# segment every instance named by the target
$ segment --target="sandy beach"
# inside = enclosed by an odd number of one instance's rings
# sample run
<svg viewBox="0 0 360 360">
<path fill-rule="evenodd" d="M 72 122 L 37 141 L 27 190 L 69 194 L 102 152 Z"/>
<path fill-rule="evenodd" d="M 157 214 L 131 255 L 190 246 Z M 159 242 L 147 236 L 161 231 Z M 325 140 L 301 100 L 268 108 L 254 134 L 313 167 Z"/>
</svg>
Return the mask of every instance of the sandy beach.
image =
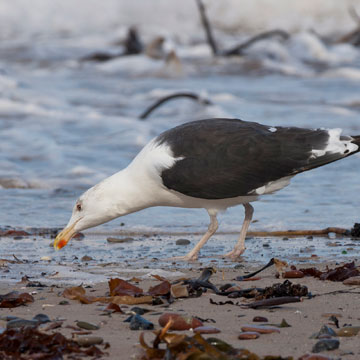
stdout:
<svg viewBox="0 0 360 360">
<path fill-rule="evenodd" d="M 360 287 L 345 285 L 341 282 L 323 281 L 309 276 L 298 279 L 289 279 L 292 283 L 306 286 L 311 295 L 303 297 L 300 302 L 262 309 L 253 309 L 240 306 L 254 300 L 241 298 L 232 299 L 214 294 L 213 290 L 208 290 L 198 297 L 179 298 L 170 304 L 166 301 L 159 305 L 142 304 L 137 306 L 150 310 L 142 316 L 152 322 L 156 330 L 161 328 L 158 321 L 161 314 L 167 312 L 197 317 L 203 320 L 205 326 L 217 327 L 221 333 L 202 336 L 206 337 L 216 337 L 230 344 L 236 348 L 245 348 L 261 356 L 269 355 L 298 358 L 306 354 L 310 354 L 318 339 L 310 339 L 311 335 L 318 332 L 324 324 L 337 332 L 333 317 L 338 318 L 338 326 L 360 326 Z M 3 281 L 0 285 L 0 295 L 14 290 L 31 293 L 35 301 L 12 309 L 0 309 L 1 318 L 0 327 L 6 328 L 5 316 L 14 316 L 29 320 L 39 313 L 46 314 L 52 322 L 61 320 L 61 328 L 44 331 L 48 333 L 59 332 L 70 338 L 84 330 L 77 327 L 77 321 L 83 321 L 97 325 L 99 329 L 90 331 L 87 335 L 77 335 L 102 337 L 104 342 L 111 346 L 104 350 L 103 344 L 98 347 L 109 355 L 100 357 L 106 359 L 136 359 L 140 351 L 139 337 L 142 330 L 135 331 L 129 329 L 129 322 L 123 322 L 129 315 L 118 313 L 107 314 L 104 310 L 106 304 L 95 302 L 91 304 L 82 304 L 76 300 L 67 300 L 62 294 L 67 285 L 60 285 L 44 287 L 26 287 L 26 283 L 9 284 Z M 257 268 L 248 263 L 241 263 L 241 269 L 231 268 L 218 269 L 209 279 L 217 287 L 229 283 L 235 284 L 242 289 L 254 287 L 261 288 L 286 281 L 275 277 L 276 270 L 273 266 L 260 274 L 260 279 L 253 281 L 233 281 L 236 277 Z M 333 337 L 341 342 L 338 349 L 319 353 L 331 359 L 360 359 L 359 334 L 351 337 Z M 284 318 L 290 327 L 278 328 L 278 332 L 262 335 L 254 340 L 243 340 L 237 339 L 244 325 L 280 324 Z M 134 278 L 130 283 L 145 290 L 161 282 L 156 279 L 142 279 L 138 272 L 128 273 L 123 278 Z M 88 295 L 102 297 L 109 293 L 108 284 L 101 282 L 85 288 Z M 203 270 L 195 262 L 192 269 L 178 269 L 185 275 L 181 278 L 197 279 Z M 326 266 L 332 267 L 337 266 L 333 261 L 315 265 L 317 269 L 325 270 Z M 151 330 L 146 330 L 145 341 L 150 345 L 154 337 Z M 132 305 L 119 305 L 125 313 L 130 311 Z M 253 322 L 255 316 L 265 317 L 268 321 Z M 235 304 L 215 305 L 218 303 L 231 301 Z M 190 336 L 194 333 L 190 330 L 184 332 Z M 172 278 L 168 280 L 172 282 L 177 278 Z"/>
</svg>

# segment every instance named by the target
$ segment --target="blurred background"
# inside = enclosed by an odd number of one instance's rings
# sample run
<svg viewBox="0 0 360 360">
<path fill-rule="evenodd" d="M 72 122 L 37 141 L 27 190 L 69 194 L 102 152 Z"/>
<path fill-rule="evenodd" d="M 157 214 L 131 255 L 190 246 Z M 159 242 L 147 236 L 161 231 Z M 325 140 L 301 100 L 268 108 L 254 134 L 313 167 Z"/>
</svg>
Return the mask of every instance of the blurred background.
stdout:
<svg viewBox="0 0 360 360">
<path fill-rule="evenodd" d="M 305 0 L 299 1 L 277 0 L 145 0 L 31 0 L 0 0 L 0 227 L 60 227 L 66 224 L 77 196 L 99 181 L 126 166 L 142 147 L 152 138 L 166 129 L 191 120 L 219 116 L 234 117 L 266 124 L 322 128 L 341 127 L 348 134 L 360 135 L 360 0 Z M 356 155 L 348 159 L 299 176 L 285 189 L 256 203 L 254 229 L 322 228 L 328 226 L 350 227 L 359 220 L 360 158 Z M 128 229 L 134 230 L 191 231 L 203 230 L 208 224 L 207 213 L 202 210 L 153 208 L 116 220 L 101 227 L 106 232 Z M 238 206 L 221 216 L 221 231 L 240 230 L 244 209 Z M 145 118 L 139 118 L 150 106 L 165 97 L 179 92 L 189 94 L 164 103 Z M 209 21 L 210 41 L 204 25 L 204 16 Z"/>
</svg>

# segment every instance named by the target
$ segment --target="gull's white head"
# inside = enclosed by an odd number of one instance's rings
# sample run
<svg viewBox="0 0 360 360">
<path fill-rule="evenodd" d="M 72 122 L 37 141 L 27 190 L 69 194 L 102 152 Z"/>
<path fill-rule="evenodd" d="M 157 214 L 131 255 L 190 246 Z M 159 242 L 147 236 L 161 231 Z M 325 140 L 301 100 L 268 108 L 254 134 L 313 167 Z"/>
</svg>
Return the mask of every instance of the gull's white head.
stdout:
<svg viewBox="0 0 360 360">
<path fill-rule="evenodd" d="M 126 193 L 116 192 L 117 196 L 114 196 L 113 187 L 116 185 L 111 177 L 89 189 L 78 198 L 73 208 L 72 215 L 67 225 L 57 236 L 54 242 L 54 248 L 58 250 L 65 246 L 74 235 L 83 230 L 100 225 L 127 213 L 126 206 Z"/>
</svg>

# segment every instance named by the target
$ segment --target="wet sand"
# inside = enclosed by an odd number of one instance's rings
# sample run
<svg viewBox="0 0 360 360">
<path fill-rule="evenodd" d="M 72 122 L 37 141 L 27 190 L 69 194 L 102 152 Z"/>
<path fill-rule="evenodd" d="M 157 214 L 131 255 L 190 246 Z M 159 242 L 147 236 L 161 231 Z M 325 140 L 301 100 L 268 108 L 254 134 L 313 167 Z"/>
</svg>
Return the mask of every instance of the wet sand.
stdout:
<svg viewBox="0 0 360 360">
<path fill-rule="evenodd" d="M 209 290 L 200 297 L 179 299 L 169 305 L 138 305 L 151 311 L 142 316 L 155 324 L 155 329 L 159 329 L 158 318 L 162 312 L 172 312 L 195 316 L 205 319 L 212 319 L 204 325 L 214 326 L 222 331 L 218 334 L 205 336 L 215 336 L 229 343 L 236 348 L 245 348 L 260 355 L 271 355 L 292 356 L 296 359 L 305 354 L 310 353 L 314 345 L 319 340 L 309 338 L 313 333 L 318 332 L 323 325 L 327 325 L 336 330 L 334 323 L 329 319 L 331 312 L 337 316 L 340 326 L 346 325 L 360 326 L 360 286 L 350 286 L 337 282 L 323 281 L 308 277 L 298 279 L 289 279 L 294 283 L 305 285 L 314 297 L 310 299 L 304 297 L 300 303 L 292 303 L 269 309 L 250 309 L 232 305 L 217 305 L 209 303 L 211 299 L 217 302 L 230 300 L 241 303 L 250 302 L 242 298 L 232 299 L 217 295 Z M 58 318 L 65 319 L 61 328 L 47 332 L 59 331 L 70 338 L 74 330 L 64 327 L 68 325 L 76 326 L 76 320 L 90 322 L 98 325 L 101 329 L 92 331 L 92 336 L 100 336 L 111 346 L 106 350 L 110 355 L 105 359 L 131 359 L 138 353 L 140 331 L 129 330 L 129 323 L 124 322 L 128 315 L 116 313 L 105 315 L 103 311 L 104 305 L 99 303 L 81 304 L 75 300 L 68 300 L 69 305 L 60 305 L 61 300 L 66 300 L 61 294 L 66 286 L 54 281 L 57 287 L 30 288 L 18 283 L 0 282 L 0 295 L 14 290 L 33 293 L 35 301 L 26 306 L 9 309 L 0 309 L 0 316 L 10 315 L 28 319 L 39 313 L 44 313 L 54 320 Z M 285 280 L 275 278 L 275 267 L 265 270 L 258 281 L 237 282 L 232 279 L 238 276 L 259 267 L 243 261 L 241 268 L 225 268 L 218 268 L 216 273 L 211 277 L 211 282 L 218 287 L 227 283 L 236 283 L 242 288 L 269 286 Z M 265 334 L 254 340 L 239 340 L 238 336 L 244 324 L 260 324 L 252 322 L 255 316 L 265 316 L 268 320 L 268 324 L 279 324 L 284 318 L 291 327 L 279 329 L 281 333 Z M 350 337 L 338 337 L 340 344 L 339 349 L 323 353 L 333 359 L 360 359 L 359 339 L 360 335 Z M 200 275 L 202 267 L 196 261 L 189 269 L 179 268 L 176 274 L 176 265 L 172 265 L 172 270 L 162 274 L 171 281 L 179 277 L 196 278 Z M 136 285 L 146 290 L 151 286 L 159 283 L 159 281 L 140 275 L 138 271 L 127 271 L 117 276 L 128 279 L 134 276 L 141 279 Z M 99 282 L 86 289 L 88 295 L 103 296 L 109 291 L 107 283 Z M 335 266 L 334 262 L 324 262 L 314 265 L 319 269 L 324 270 L 326 266 Z M 150 331 L 146 331 L 145 339 L 149 344 L 154 337 Z M 121 305 L 122 310 L 129 311 L 132 306 Z M 1 320 L 0 327 L 6 327 L 6 322 Z M 176 277 L 170 277 L 172 272 Z"/>
</svg>

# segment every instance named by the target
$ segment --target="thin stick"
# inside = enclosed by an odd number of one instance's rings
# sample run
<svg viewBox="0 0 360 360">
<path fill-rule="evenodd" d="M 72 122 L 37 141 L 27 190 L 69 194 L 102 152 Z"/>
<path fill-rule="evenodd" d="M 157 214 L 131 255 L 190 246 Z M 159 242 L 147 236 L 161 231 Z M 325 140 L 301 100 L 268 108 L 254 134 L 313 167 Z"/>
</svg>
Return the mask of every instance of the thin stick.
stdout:
<svg viewBox="0 0 360 360">
<path fill-rule="evenodd" d="M 288 296 L 284 296 L 282 297 L 272 298 L 261 300 L 246 304 L 242 304 L 244 306 L 255 309 L 259 308 L 263 308 L 277 306 L 289 303 L 299 302 L 302 300 L 298 297 Z"/>
<path fill-rule="evenodd" d="M 258 270 L 249 274 L 242 276 L 237 276 L 235 280 L 239 281 L 243 281 L 244 279 L 248 279 L 254 276 L 271 266 L 275 264 L 274 258 L 270 258 L 272 259 L 264 266 Z"/>
<path fill-rule="evenodd" d="M 199 10 L 202 23 L 203 27 L 204 27 L 208 43 L 212 50 L 214 56 L 218 54 L 218 50 L 216 42 L 213 36 L 210 24 L 207 17 L 205 7 L 202 1 L 203 0 L 196 0 Z"/>
<path fill-rule="evenodd" d="M 229 50 L 222 51 L 222 55 L 227 56 L 237 55 L 241 55 L 245 49 L 246 49 L 255 43 L 262 40 L 266 39 L 270 37 L 278 36 L 286 40 L 291 36 L 286 32 L 282 30 L 272 30 L 270 31 L 264 32 L 259 34 L 236 46 Z"/>
<path fill-rule="evenodd" d="M 189 92 L 180 92 L 182 93 L 177 93 L 170 95 L 164 97 L 160 99 L 151 106 L 144 112 L 139 116 L 139 119 L 146 119 L 155 109 L 163 104 L 168 101 L 176 98 L 180 98 L 183 97 L 191 99 L 202 103 L 206 105 L 212 105 L 212 102 L 209 100 L 204 98 L 197 94 Z"/>
<path fill-rule="evenodd" d="M 346 235 L 346 236 L 350 234 L 349 230 L 342 228 L 333 227 L 329 227 L 324 229 L 318 230 L 298 230 L 276 231 L 252 231 L 247 233 L 247 236 L 263 237 L 274 236 L 274 237 L 279 236 L 297 236 L 324 235 L 328 235 L 329 233 L 333 233 L 341 235 Z"/>
</svg>

